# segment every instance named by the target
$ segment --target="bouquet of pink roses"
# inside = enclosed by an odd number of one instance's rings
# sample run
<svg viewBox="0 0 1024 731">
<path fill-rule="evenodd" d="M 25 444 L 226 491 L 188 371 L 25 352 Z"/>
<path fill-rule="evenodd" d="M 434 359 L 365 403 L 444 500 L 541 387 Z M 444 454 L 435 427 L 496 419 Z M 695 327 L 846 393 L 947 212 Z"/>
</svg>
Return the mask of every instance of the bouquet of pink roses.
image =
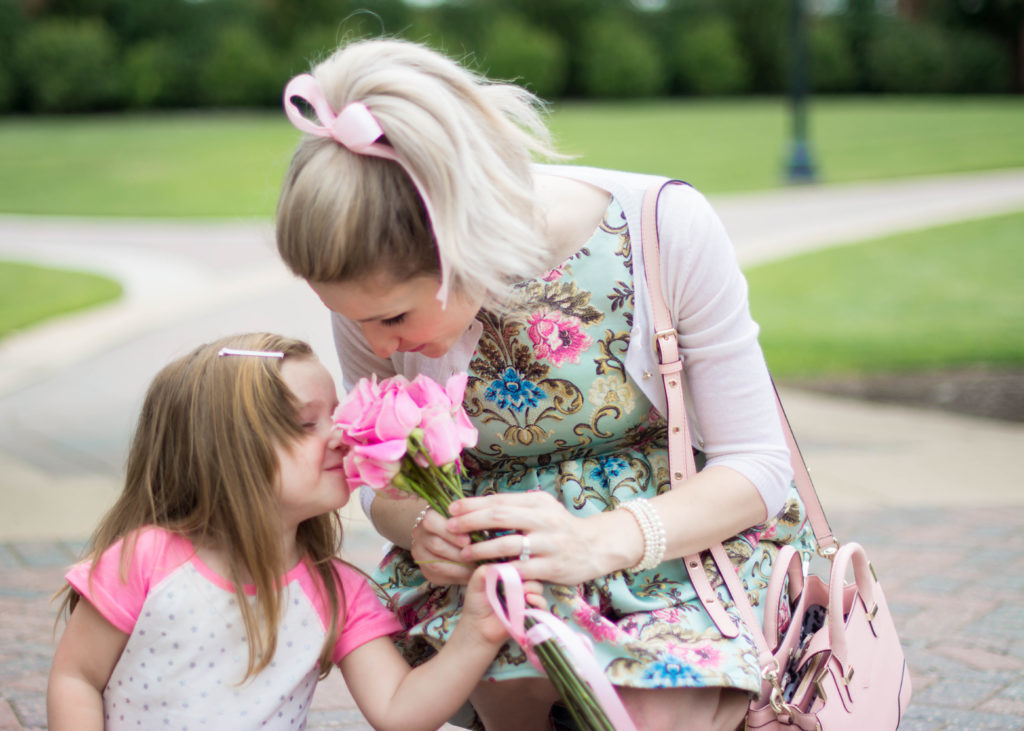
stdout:
<svg viewBox="0 0 1024 731">
<path fill-rule="evenodd" d="M 344 469 L 347 480 L 354 487 L 364 485 L 393 494 L 403 492 L 421 496 L 436 512 L 448 516 L 448 505 L 463 496 L 460 477 L 462 449 L 476 444 L 477 432 L 461 404 L 468 376 L 464 373 L 453 376 L 444 387 L 426 376 L 419 376 L 411 382 L 402 376 L 394 376 L 378 383 L 375 377 L 361 380 L 334 412 L 334 425 L 342 430 L 342 441 L 350 448 L 344 459 Z"/>
<path fill-rule="evenodd" d="M 350 448 L 344 459 L 345 476 L 352 487 L 367 485 L 376 490 L 421 496 L 439 514 L 448 517 L 450 504 L 464 496 L 461 485 L 461 451 L 476 444 L 478 435 L 462 405 L 468 376 L 461 372 L 451 377 L 443 387 L 427 376 L 419 375 L 412 382 L 400 375 L 377 382 L 376 378 L 362 379 L 340 404 L 334 414 L 335 426 L 342 431 L 342 441 Z M 550 632 L 529 647 L 523 646 L 531 660 L 535 656 L 557 689 L 580 728 L 598 731 L 621 731 L 632 726 L 624 709 L 602 673 L 587 668 L 591 683 L 583 681 L 565 649 Z M 601 695 L 618 721 L 613 724 L 594 690 L 594 685 L 604 685 Z M 528 616 L 525 621 L 526 630 L 538 622 Z M 473 534 L 471 540 L 486 540 L 489 535 Z M 526 640 L 524 633 L 513 634 L 522 645 Z M 581 652 L 570 653 L 580 661 Z"/>
</svg>

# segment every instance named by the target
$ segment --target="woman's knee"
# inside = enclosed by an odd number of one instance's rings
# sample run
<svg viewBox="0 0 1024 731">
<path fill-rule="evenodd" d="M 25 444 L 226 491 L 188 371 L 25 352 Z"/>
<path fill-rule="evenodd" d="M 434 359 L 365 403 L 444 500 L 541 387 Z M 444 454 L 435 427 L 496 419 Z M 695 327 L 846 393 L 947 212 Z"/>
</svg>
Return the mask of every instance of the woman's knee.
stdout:
<svg viewBox="0 0 1024 731">
<path fill-rule="evenodd" d="M 655 689 L 619 688 L 620 695 L 637 727 L 646 731 L 670 731 L 681 729 L 696 731 L 734 731 L 742 726 L 748 704 L 748 695 L 743 691 L 732 689 L 709 688 Z"/>
<path fill-rule="evenodd" d="M 549 728 L 548 721 L 552 705 L 560 698 L 557 692 L 547 678 L 521 678 L 498 682 L 481 682 L 474 691 L 470 700 L 480 719 L 489 731 L 512 731 Z"/>
</svg>

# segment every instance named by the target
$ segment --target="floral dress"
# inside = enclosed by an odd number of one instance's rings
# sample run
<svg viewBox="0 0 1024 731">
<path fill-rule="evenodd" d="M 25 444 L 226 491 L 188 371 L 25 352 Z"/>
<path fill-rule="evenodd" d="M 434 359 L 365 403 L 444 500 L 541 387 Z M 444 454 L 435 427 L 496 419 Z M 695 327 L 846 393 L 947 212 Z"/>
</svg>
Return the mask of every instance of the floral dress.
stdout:
<svg viewBox="0 0 1024 731">
<path fill-rule="evenodd" d="M 542 278 L 517 284 L 511 305 L 499 312 L 480 311 L 483 332 L 471 362 L 464 404 L 480 435 L 478 445 L 463 456 L 467 470 L 464 487 L 470 495 L 543 490 L 553 495 L 575 516 L 586 517 L 639 497 L 651 497 L 669 489 L 666 423 L 626 372 L 624 360 L 633 318 L 632 248 L 620 204 L 612 200 L 598 229 L 583 248 Z M 746 630 L 732 640 L 723 637 L 704 610 L 680 559 L 641 572 L 619 571 L 576 587 L 547 585 L 548 609 L 591 639 L 597 658 L 613 684 L 643 688 L 718 686 L 760 691 L 756 646 Z M 445 642 L 460 616 L 463 587 L 429 585 L 407 551 L 395 546 L 373 576 L 395 602 L 406 632 L 399 638 L 399 647 L 412 663 L 422 662 Z M 809 558 L 814 540 L 795 489 L 780 515 L 725 542 L 757 614 L 779 544 L 792 543 Z M 507 642 L 485 677 L 499 680 L 538 675 L 517 645 Z M 720 600 L 739 621 L 717 569 L 708 558 L 704 566 Z"/>
</svg>

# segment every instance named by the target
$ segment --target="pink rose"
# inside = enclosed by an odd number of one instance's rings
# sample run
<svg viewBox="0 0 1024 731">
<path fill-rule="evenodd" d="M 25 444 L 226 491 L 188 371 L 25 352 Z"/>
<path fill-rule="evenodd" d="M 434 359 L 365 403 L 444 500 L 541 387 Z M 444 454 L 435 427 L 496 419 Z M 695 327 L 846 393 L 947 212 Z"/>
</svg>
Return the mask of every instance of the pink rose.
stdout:
<svg viewBox="0 0 1024 731">
<path fill-rule="evenodd" d="M 424 467 L 427 461 L 424 451 L 438 467 L 456 463 L 463 448 L 476 445 L 478 433 L 461 405 L 469 375 L 460 372 L 450 378 L 444 387 L 422 374 L 411 382 L 400 374 L 379 382 L 374 378 L 360 380 L 334 412 L 335 427 L 342 430 L 342 441 L 351 448 L 344 458 L 344 471 L 353 486 L 368 485 L 374 489 L 396 491 L 395 482 L 401 471 L 403 460 L 413 458 Z M 416 445 L 422 441 L 422 450 Z"/>
<path fill-rule="evenodd" d="M 379 410 L 376 415 L 375 426 L 376 437 L 381 440 L 406 439 L 415 427 L 420 426 L 421 416 L 421 410 L 410 396 L 406 390 L 389 390 L 383 394 Z"/>
<path fill-rule="evenodd" d="M 560 278 L 563 274 L 563 265 L 559 265 L 549 271 L 542 277 L 544 281 L 550 282 L 555 281 Z"/>
<path fill-rule="evenodd" d="M 591 635 L 599 641 L 615 641 L 624 634 L 621 629 L 588 605 L 577 606 L 573 614 L 574 619 Z"/>
<path fill-rule="evenodd" d="M 399 471 L 401 460 L 406 455 L 407 443 L 405 439 L 398 439 L 367 445 L 354 445 L 345 456 L 343 462 L 345 475 L 350 484 L 354 486 L 367 485 L 376 490 L 388 489 Z"/>
<path fill-rule="evenodd" d="M 462 448 L 474 447 L 477 443 L 478 439 L 478 431 L 473 424 L 465 410 L 460 407 L 454 417 L 454 425 Z"/>
<path fill-rule="evenodd" d="M 435 465 L 442 466 L 455 462 L 462 450 L 462 445 L 455 423 L 448 413 L 437 413 L 427 422 L 423 426 L 423 447 Z"/>
<path fill-rule="evenodd" d="M 334 424 L 342 430 L 342 442 L 351 445 L 363 443 L 367 437 L 374 433 L 376 412 L 380 409 L 380 393 L 375 377 L 370 379 L 361 379 L 345 397 L 336 409 L 333 415 Z"/>
<path fill-rule="evenodd" d="M 442 386 L 432 379 L 420 373 L 408 387 L 408 394 L 422 411 L 424 422 L 428 419 L 430 414 L 441 412 L 451 412 L 453 404 L 446 391 Z"/>
<path fill-rule="evenodd" d="M 450 403 L 452 407 L 461 410 L 462 405 L 468 380 L 468 373 L 464 372 L 460 372 L 451 376 L 445 384 L 445 391 Z"/>
<path fill-rule="evenodd" d="M 577 318 L 550 311 L 540 310 L 529 317 L 527 333 L 534 345 L 535 356 L 539 359 L 547 359 L 557 366 L 567 361 L 578 364 L 581 352 L 591 345 L 593 340 L 581 330 L 582 323 Z"/>
<path fill-rule="evenodd" d="M 720 666 L 722 662 L 722 654 L 714 645 L 707 641 L 703 641 L 688 648 L 687 654 L 684 658 L 690 663 L 705 668 L 711 668 Z"/>
</svg>

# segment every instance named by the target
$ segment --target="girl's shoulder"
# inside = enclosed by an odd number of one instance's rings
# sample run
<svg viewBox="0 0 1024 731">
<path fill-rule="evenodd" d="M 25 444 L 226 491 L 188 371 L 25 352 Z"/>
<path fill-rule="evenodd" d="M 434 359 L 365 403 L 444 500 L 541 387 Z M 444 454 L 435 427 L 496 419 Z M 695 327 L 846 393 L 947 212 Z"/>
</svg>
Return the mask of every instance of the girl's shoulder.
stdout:
<svg viewBox="0 0 1024 731">
<path fill-rule="evenodd" d="M 194 553 L 193 543 L 184 536 L 155 525 L 147 525 L 129 532 L 101 551 L 94 561 L 82 562 L 87 566 L 93 563 L 102 564 L 111 561 L 123 562 L 128 565 L 159 566 L 169 564 L 180 564 L 188 560 Z"/>
<path fill-rule="evenodd" d="M 191 542 L 179 535 L 165 529 L 154 526 L 145 526 L 123 536 L 92 559 L 78 563 L 67 572 L 66 579 L 79 594 L 95 606 L 107 620 L 121 631 L 130 632 L 151 590 L 188 561 L 194 552 Z"/>
</svg>

